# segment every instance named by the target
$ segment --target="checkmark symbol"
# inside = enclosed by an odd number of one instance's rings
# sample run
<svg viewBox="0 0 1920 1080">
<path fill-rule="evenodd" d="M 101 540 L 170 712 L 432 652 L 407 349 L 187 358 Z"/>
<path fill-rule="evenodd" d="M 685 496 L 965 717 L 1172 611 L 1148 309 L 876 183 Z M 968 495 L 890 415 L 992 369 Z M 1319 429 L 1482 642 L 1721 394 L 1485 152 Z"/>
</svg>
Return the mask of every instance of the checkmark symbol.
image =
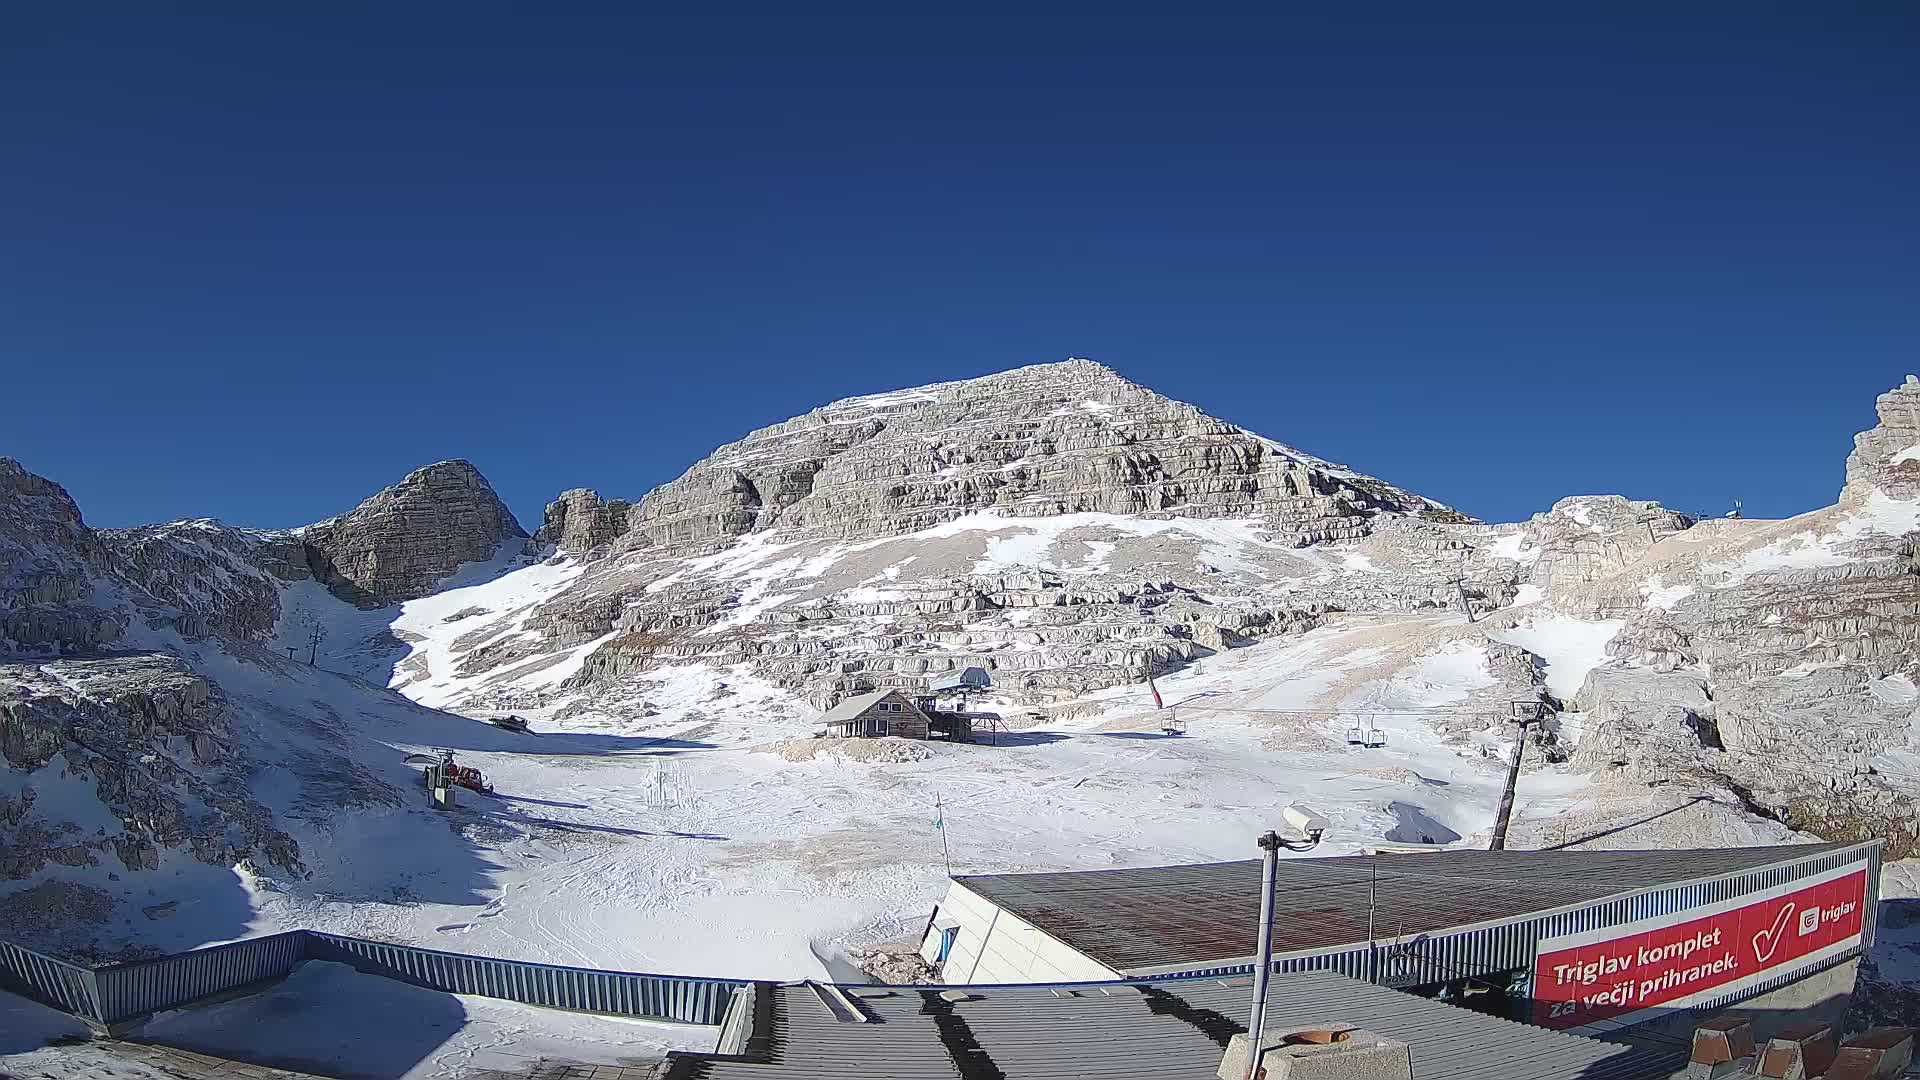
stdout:
<svg viewBox="0 0 1920 1080">
<path fill-rule="evenodd" d="M 1756 932 L 1753 937 L 1754 952 L 1757 962 L 1764 964 L 1769 961 L 1780 943 L 1783 930 L 1797 907 L 1793 902 L 1785 905 L 1776 918 L 1771 929 Z"/>
</svg>

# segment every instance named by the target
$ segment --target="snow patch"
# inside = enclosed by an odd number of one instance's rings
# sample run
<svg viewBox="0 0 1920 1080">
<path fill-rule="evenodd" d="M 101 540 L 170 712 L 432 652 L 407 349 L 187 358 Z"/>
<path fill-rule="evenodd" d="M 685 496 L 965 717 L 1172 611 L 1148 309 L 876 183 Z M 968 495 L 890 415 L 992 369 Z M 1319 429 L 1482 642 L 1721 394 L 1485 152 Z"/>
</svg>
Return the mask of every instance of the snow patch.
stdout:
<svg viewBox="0 0 1920 1080">
<path fill-rule="evenodd" d="M 1771 571 L 1816 568 L 1845 565 L 1856 560 L 1838 549 L 1868 535 L 1901 536 L 1920 528 L 1920 500 L 1898 500 L 1875 488 L 1869 494 L 1865 506 L 1836 522 L 1831 530 L 1823 533 L 1807 530 L 1748 552 L 1739 560 L 1712 564 L 1701 567 L 1703 573 L 1729 575 L 1715 588 L 1726 588 L 1739 584 L 1755 574 Z"/>
<path fill-rule="evenodd" d="M 1489 633 L 1493 639 L 1522 647 L 1542 657 L 1546 663 L 1546 679 L 1549 690 L 1564 702 L 1576 696 L 1588 673 L 1610 659 L 1604 647 L 1624 625 L 1624 620 L 1589 621 L 1555 613 L 1532 616 L 1517 627 Z"/>
<path fill-rule="evenodd" d="M 1644 591 L 1647 607 L 1669 610 L 1677 603 L 1694 593 L 1696 587 L 1686 584 L 1664 585 L 1662 575 L 1655 575 L 1647 584 Z"/>
<path fill-rule="evenodd" d="M 1525 533 L 1517 531 L 1500 537 L 1488 545 L 1486 549 L 1491 556 L 1523 563 L 1533 563 L 1541 556 L 1538 548 L 1525 548 L 1528 538 Z"/>
</svg>

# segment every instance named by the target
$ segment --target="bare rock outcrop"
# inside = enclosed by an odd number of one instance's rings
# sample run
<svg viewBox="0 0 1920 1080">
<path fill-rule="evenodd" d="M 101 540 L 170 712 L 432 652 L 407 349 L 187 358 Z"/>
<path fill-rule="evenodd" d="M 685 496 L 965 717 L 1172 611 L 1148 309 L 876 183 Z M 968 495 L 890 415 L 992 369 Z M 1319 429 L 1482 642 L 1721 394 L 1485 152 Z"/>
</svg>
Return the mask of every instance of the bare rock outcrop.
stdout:
<svg viewBox="0 0 1920 1080">
<path fill-rule="evenodd" d="M 1920 497 L 1920 378 L 1909 374 L 1902 384 L 1876 398 L 1877 423 L 1874 427 L 1856 435 L 1853 449 L 1846 462 L 1846 478 L 1842 493 L 1843 501 L 1858 501 L 1876 489 L 1891 497 L 1904 498 Z"/>
<path fill-rule="evenodd" d="M 1658 774 L 1700 769 L 1728 780 L 1757 807 L 1832 840 L 1877 834 L 1889 838 L 1889 858 L 1919 851 L 1920 782 L 1899 765 L 1920 736 L 1920 572 L 1913 500 L 1920 498 L 1920 382 L 1909 382 L 1878 398 L 1878 426 L 1857 436 L 1840 504 L 1780 523 L 1744 522 L 1662 557 L 1658 603 L 1641 574 L 1607 573 L 1575 593 L 1585 607 L 1631 606 L 1625 626 L 1607 647 L 1616 665 L 1594 671 L 1581 695 L 1592 740 L 1581 749 L 1582 760 Z"/>
<path fill-rule="evenodd" d="M 1622 666 L 1604 666 L 1591 671 L 1578 692 L 1577 703 L 1584 716 L 1584 729 L 1574 761 L 1590 768 L 1626 765 L 1657 758 L 1670 767 L 1676 762 L 1692 760 L 1698 750 L 1723 748 L 1705 676 L 1692 672 L 1661 672 Z"/>
<path fill-rule="evenodd" d="M 462 459 L 426 466 L 408 474 L 402 481 L 375 494 L 347 514 L 304 528 L 300 533 L 314 575 L 343 599 L 363 607 L 374 607 L 428 595 L 462 564 L 492 560 L 503 545 L 527 535 L 476 468 Z"/>
<path fill-rule="evenodd" d="M 1629 500 L 1619 495 L 1592 495 L 1561 498 L 1547 513 L 1537 514 L 1526 524 L 1527 545 L 1535 553 L 1529 581 L 1551 595 L 1573 597 L 1640 561 L 1661 539 L 1693 527 L 1694 519 L 1650 501 Z M 1580 605 L 1603 615 L 1622 605 L 1641 606 L 1639 595 L 1615 597 L 1602 594 Z"/>
<path fill-rule="evenodd" d="M 245 641 L 261 641 L 273 633 L 281 616 L 280 589 L 286 583 L 313 578 L 301 539 L 292 532 L 240 529 L 207 518 L 100 533 L 103 542 L 114 555 L 118 572 L 147 596 L 177 611 L 169 620 L 188 639 L 217 635 Z"/>
<path fill-rule="evenodd" d="M 721 545 L 746 533 L 774 529 L 818 535 L 871 538 L 912 532 L 978 511 L 1032 518 L 1082 512 L 1209 517 L 1265 517 L 1301 544 L 1363 536 L 1376 512 L 1425 513 L 1444 520 L 1468 520 L 1449 509 L 1381 481 L 1275 443 L 1142 387 L 1089 360 L 1024 367 L 987 377 L 838 401 L 722 447 L 678 479 L 653 491 L 634 510 L 633 543 L 692 548 Z"/>
<path fill-rule="evenodd" d="M 111 555 L 84 521 L 78 506 L 60 485 L 29 472 L 13 458 L 0 457 L 0 647 L 11 641 L 19 646 L 65 650 L 91 648 L 120 639 L 127 626 L 126 615 L 93 602 L 94 580 L 110 566 Z"/>
<path fill-rule="evenodd" d="M 61 783 L 87 789 L 102 809 L 101 820 L 86 828 L 63 816 L 48 817 L 36 810 L 32 788 L 13 806 L 0 806 L 0 880 L 23 878 L 50 863 L 133 872 L 157 869 L 163 849 L 185 849 L 202 862 L 226 867 L 253 856 L 294 873 L 302 869 L 297 844 L 273 825 L 272 815 L 249 796 L 246 781 L 252 767 L 232 743 L 227 706 L 214 687 L 179 658 L 148 654 L 61 660 L 43 664 L 0 662 L 0 764 L 19 771 L 56 770 Z"/>
<path fill-rule="evenodd" d="M 584 556 L 605 554 L 604 548 L 628 532 L 630 504 L 624 500 L 603 501 L 596 491 L 582 488 L 565 491 L 545 508 L 545 523 L 534 535 L 534 542 L 543 547 L 552 546 L 563 554 Z"/>
</svg>

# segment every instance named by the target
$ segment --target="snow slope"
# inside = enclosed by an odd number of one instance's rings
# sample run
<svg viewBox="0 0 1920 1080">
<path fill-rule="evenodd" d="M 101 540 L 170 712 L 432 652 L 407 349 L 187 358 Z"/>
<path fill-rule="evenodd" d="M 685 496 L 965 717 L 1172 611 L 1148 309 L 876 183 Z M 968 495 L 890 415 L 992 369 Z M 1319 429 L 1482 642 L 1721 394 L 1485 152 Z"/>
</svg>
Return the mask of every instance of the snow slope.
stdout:
<svg viewBox="0 0 1920 1080">
<path fill-rule="evenodd" d="M 1486 829 L 1503 770 L 1469 746 L 1447 744 L 1414 710 L 1456 701 L 1488 680 L 1465 642 L 1421 661 L 1380 702 L 1405 709 L 1388 747 L 1362 751 L 1341 740 L 1349 708 L 1322 700 L 1336 679 L 1375 654 L 1353 644 L 1379 631 L 1371 625 L 1252 645 L 1165 677 L 1159 685 L 1168 702 L 1188 702 L 1189 734 L 1166 737 L 1141 690 L 1103 691 L 1078 718 L 1000 736 L 1000 745 L 927 744 L 926 760 L 866 765 L 829 752 L 798 762 L 755 748 L 795 733 L 792 722 L 766 717 L 780 693 L 742 673 L 690 668 L 659 672 L 654 715 L 568 732 L 493 737 L 461 756 L 486 770 L 502 797 L 468 798 L 445 820 L 417 807 L 396 809 L 368 837 L 341 837 L 342 857 L 315 870 L 327 889 L 260 892 L 255 898 L 262 927 L 300 925 L 486 954 L 601 967 L 766 978 L 844 976 L 846 948 L 916 933 L 948 872 L 933 804 L 941 800 L 953 872 L 1093 868 L 1247 857 L 1282 805 L 1297 798 L 1323 810 L 1335 824 L 1321 854 L 1345 853 L 1416 830 L 1466 835 Z M 407 828 L 440 826 L 469 837 L 486 869 L 471 901 L 450 903 L 431 894 L 445 869 L 392 842 Z M 1276 752 L 1273 742 L 1296 722 L 1284 711 L 1323 708 L 1314 746 Z M 1526 781 L 1520 812 L 1565 795 L 1570 779 L 1547 771 Z"/>
</svg>

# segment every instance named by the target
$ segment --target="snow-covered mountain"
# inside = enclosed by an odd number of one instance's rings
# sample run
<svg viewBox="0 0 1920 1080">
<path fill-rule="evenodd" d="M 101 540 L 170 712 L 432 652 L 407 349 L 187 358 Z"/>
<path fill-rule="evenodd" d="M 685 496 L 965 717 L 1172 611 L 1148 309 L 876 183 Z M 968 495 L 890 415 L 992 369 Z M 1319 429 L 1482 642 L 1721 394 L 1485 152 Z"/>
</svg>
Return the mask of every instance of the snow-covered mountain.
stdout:
<svg viewBox="0 0 1920 1080">
<path fill-rule="evenodd" d="M 178 947 L 296 924 L 595 966 L 787 977 L 838 970 L 848 948 L 886 940 L 923 919 L 946 868 L 930 805 L 942 797 L 956 870 L 1018 870 L 1242 857 L 1280 803 L 1302 797 L 1335 819 L 1328 852 L 1386 840 L 1470 838 L 1488 828 L 1513 701 L 1558 702 L 1522 787 L 1520 839 L 1629 846 L 1889 835 L 1896 855 L 1911 851 L 1920 624 L 1911 539 L 1920 529 L 1920 384 L 1881 397 L 1879 425 L 1859 438 L 1838 505 L 1783 522 L 1703 520 L 1616 496 L 1569 497 L 1525 523 L 1493 525 L 1173 402 L 1086 360 L 836 402 L 733 442 L 633 503 L 568 490 L 530 539 L 469 463 L 426 466 L 341 516 L 294 531 L 244 530 L 203 519 L 96 533 L 60 487 L 0 458 L 0 877 L 0 935 L 100 956 Z M 876 686 L 915 687 L 977 665 L 1008 733 L 994 747 L 808 740 L 819 709 Z M 439 746 L 485 768 L 504 796 L 442 815 L 426 809 L 407 755 Z M 1150 672 L 1189 722 L 1187 737 L 1164 738 L 1143 684 Z M 474 719 L 505 709 L 530 718 L 537 735 L 512 734 Z M 1351 726 L 1385 730 L 1385 748 L 1348 747 Z"/>
</svg>

